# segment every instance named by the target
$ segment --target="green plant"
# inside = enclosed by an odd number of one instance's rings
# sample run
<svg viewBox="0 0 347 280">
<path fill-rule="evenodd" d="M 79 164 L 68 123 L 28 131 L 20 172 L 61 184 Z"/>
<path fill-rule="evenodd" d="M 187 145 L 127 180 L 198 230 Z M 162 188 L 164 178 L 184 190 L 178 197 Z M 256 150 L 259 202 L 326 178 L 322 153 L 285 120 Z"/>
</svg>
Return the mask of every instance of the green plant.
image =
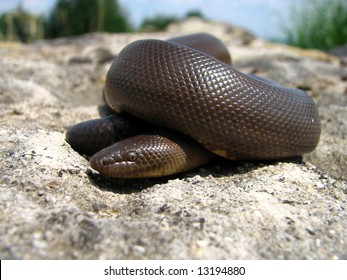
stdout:
<svg viewBox="0 0 347 280">
<path fill-rule="evenodd" d="M 130 31 L 131 27 L 127 19 L 126 14 L 116 0 L 59 0 L 46 21 L 46 37 L 49 38 L 63 37 L 82 34 L 90 32 L 102 31 L 107 32 L 123 32 Z"/>
<path fill-rule="evenodd" d="M 205 17 L 201 11 L 197 9 L 193 9 L 195 10 L 191 10 L 187 11 L 186 16 L 185 14 L 185 18 L 194 17 L 198 17 L 204 19 Z"/>
<path fill-rule="evenodd" d="M 204 16 L 200 10 L 189 10 L 182 19 L 174 15 L 158 14 L 152 17 L 145 18 L 142 22 L 140 27 L 139 30 L 143 32 L 151 32 L 162 31 L 166 29 L 169 25 L 176 22 L 189 17 L 199 17 L 203 19 L 204 19 Z"/>
<path fill-rule="evenodd" d="M 44 22 L 42 17 L 33 15 L 28 13 L 19 6 L 14 10 L 4 13 L 0 16 L 0 39 L 8 41 L 19 41 L 29 43 L 35 40 L 43 38 L 44 34 Z"/>
<path fill-rule="evenodd" d="M 291 23 L 287 29 L 287 44 L 298 46 L 304 48 L 312 48 L 324 50 L 327 50 L 347 43 L 347 4 L 346 0 L 306 0 L 308 1 L 303 1 L 302 6 L 296 6 L 292 8 Z"/>
<path fill-rule="evenodd" d="M 145 18 L 142 22 L 140 27 L 139 30 L 143 32 L 151 32 L 162 31 L 166 29 L 166 27 L 172 23 L 176 22 L 179 20 L 177 16 L 171 15 L 158 14 L 153 17 L 149 18 Z"/>
</svg>

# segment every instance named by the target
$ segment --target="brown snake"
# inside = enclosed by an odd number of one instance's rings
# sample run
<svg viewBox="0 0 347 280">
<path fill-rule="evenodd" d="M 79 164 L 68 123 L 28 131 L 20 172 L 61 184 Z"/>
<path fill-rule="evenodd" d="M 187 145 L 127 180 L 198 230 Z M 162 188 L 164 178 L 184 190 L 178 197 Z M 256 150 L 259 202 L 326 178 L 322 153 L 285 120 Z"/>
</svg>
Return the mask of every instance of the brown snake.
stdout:
<svg viewBox="0 0 347 280">
<path fill-rule="evenodd" d="M 213 36 L 205 34 L 196 34 L 166 41 L 154 40 L 142 40 L 131 43 L 123 49 L 113 63 L 107 74 L 105 89 L 105 100 L 114 111 L 128 113 L 136 117 L 120 116 L 111 116 L 104 119 L 90 121 L 73 126 L 67 133 L 66 139 L 75 149 L 85 154 L 97 152 L 90 160 L 91 166 L 103 174 L 114 177 L 150 177 L 163 176 L 192 169 L 210 160 L 214 154 L 233 160 L 246 159 L 280 159 L 303 154 L 312 151 L 318 143 L 320 135 L 320 121 L 317 109 L 311 97 L 302 90 L 287 88 L 271 81 L 242 73 L 230 66 L 230 58 L 225 46 Z M 151 130 L 143 120 L 169 130 L 155 129 L 155 132 L 143 133 Z M 138 126 L 143 134 L 135 136 L 136 132 L 123 132 L 134 126 Z M 121 129 L 115 126 L 119 122 Z M 96 152 L 105 147 L 102 151 Z"/>
</svg>

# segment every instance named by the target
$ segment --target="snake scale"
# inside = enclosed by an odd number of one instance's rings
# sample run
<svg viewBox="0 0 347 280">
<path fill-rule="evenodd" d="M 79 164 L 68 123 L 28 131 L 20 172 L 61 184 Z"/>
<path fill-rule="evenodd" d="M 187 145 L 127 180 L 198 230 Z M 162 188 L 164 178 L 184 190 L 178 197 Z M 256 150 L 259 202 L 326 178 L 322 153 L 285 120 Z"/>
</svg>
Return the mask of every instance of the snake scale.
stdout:
<svg viewBox="0 0 347 280">
<path fill-rule="evenodd" d="M 242 73 L 231 66 L 229 53 L 224 45 L 216 38 L 207 34 L 195 34 L 165 41 L 157 40 L 140 40 L 129 44 L 121 51 L 107 73 L 104 95 L 107 104 L 117 113 L 126 112 L 119 115 L 112 115 L 101 119 L 84 122 L 71 127 L 67 133 L 66 138 L 70 145 L 81 153 L 93 155 L 90 160 L 91 167 L 103 174 L 114 177 L 127 177 L 134 178 L 163 176 L 188 170 L 208 162 L 215 154 L 233 160 L 262 159 L 282 159 L 310 152 L 317 146 L 321 129 L 317 107 L 310 96 L 303 90 L 288 88 L 266 79 Z"/>
</svg>

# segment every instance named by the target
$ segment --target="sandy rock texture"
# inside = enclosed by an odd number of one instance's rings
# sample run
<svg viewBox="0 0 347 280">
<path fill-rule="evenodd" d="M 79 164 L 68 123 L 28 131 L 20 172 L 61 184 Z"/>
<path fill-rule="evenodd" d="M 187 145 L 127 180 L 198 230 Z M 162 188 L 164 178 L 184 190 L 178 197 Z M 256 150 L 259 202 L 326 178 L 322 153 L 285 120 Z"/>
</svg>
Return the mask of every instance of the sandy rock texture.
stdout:
<svg viewBox="0 0 347 280">
<path fill-rule="evenodd" d="M 346 52 L 335 55 L 272 44 L 255 38 L 251 34 L 220 24 L 203 22 L 194 29 L 191 23 L 171 27 L 170 32 L 150 34 L 93 34 L 50 41 L 40 41 L 30 45 L 0 42 L 0 142 L 0 259 L 347 259 L 347 216 L 346 211 L 347 189 L 347 75 Z M 202 29 L 216 35 L 228 45 L 236 68 L 272 79 L 289 86 L 303 88 L 313 97 L 319 108 L 322 124 L 321 142 L 314 152 L 299 158 L 286 161 L 256 162 L 235 162 L 217 159 L 197 170 L 166 178 L 141 180 L 122 180 L 106 178 L 89 168 L 87 160 L 73 150 L 64 140 L 67 128 L 80 121 L 99 117 L 102 110 L 101 92 L 107 71 L 112 61 L 126 44 L 136 39 L 147 38 L 163 39 L 186 33 L 198 32 Z"/>
</svg>

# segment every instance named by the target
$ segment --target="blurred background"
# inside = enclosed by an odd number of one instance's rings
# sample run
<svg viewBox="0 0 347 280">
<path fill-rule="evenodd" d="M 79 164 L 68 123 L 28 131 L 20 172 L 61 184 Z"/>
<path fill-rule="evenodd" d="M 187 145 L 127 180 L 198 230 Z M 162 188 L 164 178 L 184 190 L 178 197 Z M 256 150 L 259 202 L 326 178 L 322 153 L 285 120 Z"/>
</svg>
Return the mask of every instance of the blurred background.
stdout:
<svg viewBox="0 0 347 280">
<path fill-rule="evenodd" d="M 0 0 L 0 41 L 18 41 L 29 43 L 39 39 L 50 39 L 78 35 L 91 32 L 150 32 L 163 31 L 171 23 L 183 20 L 188 17 L 195 16 L 208 20 L 220 21 L 244 28 L 260 38 L 301 47 L 328 50 L 347 43 L 347 0 L 341 0 L 213 0 L 105 0 Z"/>
</svg>

